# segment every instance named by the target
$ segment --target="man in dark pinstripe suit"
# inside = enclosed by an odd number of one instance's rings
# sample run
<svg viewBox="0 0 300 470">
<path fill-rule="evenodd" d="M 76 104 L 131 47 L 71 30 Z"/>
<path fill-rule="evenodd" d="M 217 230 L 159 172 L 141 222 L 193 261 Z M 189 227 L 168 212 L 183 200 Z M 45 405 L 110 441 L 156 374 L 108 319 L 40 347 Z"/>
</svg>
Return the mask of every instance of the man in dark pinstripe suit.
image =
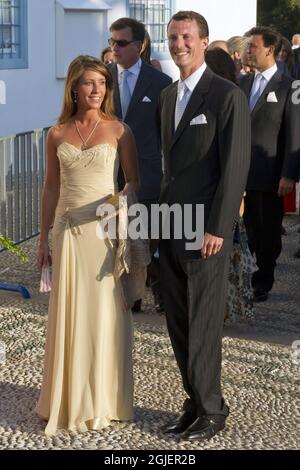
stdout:
<svg viewBox="0 0 300 470">
<path fill-rule="evenodd" d="M 208 28 L 205 18 L 194 12 L 178 12 L 171 20 L 168 27 L 169 48 L 173 59 L 180 70 L 180 81 L 164 89 L 161 96 L 162 142 L 164 157 L 164 173 L 160 202 L 170 206 L 176 203 L 180 205 L 189 204 L 195 212 L 196 204 L 204 204 L 204 239 L 196 250 L 187 250 L 185 237 L 177 241 L 174 237 L 160 242 L 160 255 L 164 297 L 169 333 L 187 396 L 182 415 L 164 428 L 165 433 L 180 434 L 183 440 L 208 439 L 224 428 L 229 409 L 222 396 L 221 385 L 221 358 L 222 332 L 225 304 L 228 263 L 232 243 L 234 219 L 237 215 L 245 186 L 249 167 L 251 142 L 250 133 L 250 120 L 247 101 L 240 90 L 233 84 L 215 75 L 205 64 L 204 56 L 208 43 Z"/>
</svg>

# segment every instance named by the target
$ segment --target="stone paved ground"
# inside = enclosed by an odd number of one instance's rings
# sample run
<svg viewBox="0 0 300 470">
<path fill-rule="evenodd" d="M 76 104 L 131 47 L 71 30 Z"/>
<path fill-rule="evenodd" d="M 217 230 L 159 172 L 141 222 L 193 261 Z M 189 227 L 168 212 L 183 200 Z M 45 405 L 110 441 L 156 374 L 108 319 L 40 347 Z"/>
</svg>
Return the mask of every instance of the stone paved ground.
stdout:
<svg viewBox="0 0 300 470">
<path fill-rule="evenodd" d="M 160 431 L 160 426 L 179 413 L 184 394 L 166 330 L 164 315 L 156 315 L 152 306 L 151 294 L 147 294 L 143 313 L 134 316 L 135 328 L 134 364 L 135 372 L 135 418 L 133 423 L 116 423 L 100 432 L 89 432 L 82 434 L 62 432 L 51 438 L 45 436 L 43 432 L 45 425 L 33 412 L 40 386 L 47 311 L 47 297 L 38 293 L 39 278 L 34 261 L 34 241 L 24 242 L 23 247 L 30 256 L 30 262 L 22 265 L 9 253 L 0 253 L 0 280 L 22 282 L 32 291 L 32 299 L 25 301 L 18 296 L 0 292 L 0 338 L 7 346 L 6 364 L 0 364 L 0 449 L 175 449 L 179 450 L 212 449 L 300 449 L 300 366 L 291 361 L 292 342 L 300 339 L 300 294 L 299 289 L 300 261 L 292 257 L 297 248 L 299 223 L 295 215 L 284 219 L 288 234 L 284 239 L 284 249 L 278 265 L 276 284 L 268 302 L 257 306 L 255 318 L 251 323 L 240 323 L 225 327 L 223 345 L 223 382 L 224 394 L 231 410 L 227 428 L 205 444 L 182 442 L 178 439 L 166 438 Z"/>
</svg>

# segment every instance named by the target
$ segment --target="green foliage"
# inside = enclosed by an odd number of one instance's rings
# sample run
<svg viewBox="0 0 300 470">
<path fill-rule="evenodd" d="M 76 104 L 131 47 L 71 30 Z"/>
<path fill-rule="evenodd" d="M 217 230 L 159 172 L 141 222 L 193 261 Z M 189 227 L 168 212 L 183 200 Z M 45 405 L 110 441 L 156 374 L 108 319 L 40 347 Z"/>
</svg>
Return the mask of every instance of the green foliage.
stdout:
<svg viewBox="0 0 300 470">
<path fill-rule="evenodd" d="M 4 247 L 5 248 L 9 251 L 15 253 L 23 262 L 28 261 L 28 258 L 26 254 L 18 247 L 14 245 L 13 241 L 6 237 L 0 233 L 0 247 Z"/>
<path fill-rule="evenodd" d="M 257 5 L 258 25 L 270 26 L 274 28 L 283 35 L 287 37 L 291 41 L 293 35 L 300 32 L 300 0 L 258 0 Z"/>
</svg>

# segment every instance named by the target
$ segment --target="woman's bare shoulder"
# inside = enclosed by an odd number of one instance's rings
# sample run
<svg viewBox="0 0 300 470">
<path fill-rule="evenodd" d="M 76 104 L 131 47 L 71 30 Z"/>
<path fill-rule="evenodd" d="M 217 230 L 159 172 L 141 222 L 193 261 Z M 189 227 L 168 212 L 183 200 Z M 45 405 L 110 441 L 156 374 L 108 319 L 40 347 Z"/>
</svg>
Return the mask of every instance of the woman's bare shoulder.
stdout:
<svg viewBox="0 0 300 470">
<path fill-rule="evenodd" d="M 113 120 L 107 121 L 107 125 L 111 131 L 115 136 L 118 140 L 125 134 L 130 130 L 129 126 L 128 126 L 123 122 L 117 119 Z"/>
<path fill-rule="evenodd" d="M 54 144 L 58 144 L 63 140 L 65 132 L 69 126 L 69 123 L 65 123 L 67 124 L 57 124 L 50 128 L 48 132 L 47 138 L 51 140 Z"/>
<path fill-rule="evenodd" d="M 66 125 L 64 124 L 57 124 L 53 126 L 48 130 L 48 137 L 50 137 L 54 139 L 57 138 L 59 138 L 65 129 Z"/>
<path fill-rule="evenodd" d="M 122 137 L 124 135 L 132 134 L 131 128 L 125 123 L 125 122 L 119 121 L 118 126 L 119 136 Z"/>
</svg>

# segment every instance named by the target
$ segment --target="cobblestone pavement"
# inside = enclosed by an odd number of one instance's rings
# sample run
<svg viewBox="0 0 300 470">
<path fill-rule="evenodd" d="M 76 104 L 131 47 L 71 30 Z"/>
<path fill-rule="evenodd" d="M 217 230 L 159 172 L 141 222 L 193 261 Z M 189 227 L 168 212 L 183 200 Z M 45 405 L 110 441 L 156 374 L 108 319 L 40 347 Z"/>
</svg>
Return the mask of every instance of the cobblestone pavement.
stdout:
<svg viewBox="0 0 300 470">
<path fill-rule="evenodd" d="M 30 262 L 22 264 L 9 253 L 0 253 L 0 280 L 21 282 L 31 289 L 32 298 L 26 302 L 17 295 L 0 292 L 0 340 L 6 344 L 6 362 L 0 365 L 0 449 L 104 449 L 108 450 L 131 449 L 169 449 L 184 450 L 207 449 L 300 449 L 300 365 L 294 364 L 291 357 L 293 341 L 300 340 L 300 294 L 299 289 L 300 261 L 292 257 L 298 246 L 298 219 L 294 215 L 284 219 L 288 234 L 284 238 L 284 249 L 278 264 L 277 282 L 268 302 L 257 306 L 254 320 L 225 327 L 223 343 L 223 384 L 224 394 L 231 411 L 226 429 L 205 444 L 182 442 L 178 439 L 164 437 L 160 430 L 162 425 L 179 413 L 184 397 L 184 393 L 166 329 L 164 316 L 155 314 L 149 292 L 144 303 L 144 313 L 134 315 L 135 325 L 134 366 L 135 372 L 135 417 L 133 423 L 116 423 L 100 432 L 93 431 L 81 434 L 62 432 L 51 438 L 44 436 L 45 424 L 34 412 L 40 386 L 47 315 L 47 297 L 38 293 L 39 276 L 35 268 L 35 241 L 26 242 L 22 246 L 30 257 Z"/>
</svg>

